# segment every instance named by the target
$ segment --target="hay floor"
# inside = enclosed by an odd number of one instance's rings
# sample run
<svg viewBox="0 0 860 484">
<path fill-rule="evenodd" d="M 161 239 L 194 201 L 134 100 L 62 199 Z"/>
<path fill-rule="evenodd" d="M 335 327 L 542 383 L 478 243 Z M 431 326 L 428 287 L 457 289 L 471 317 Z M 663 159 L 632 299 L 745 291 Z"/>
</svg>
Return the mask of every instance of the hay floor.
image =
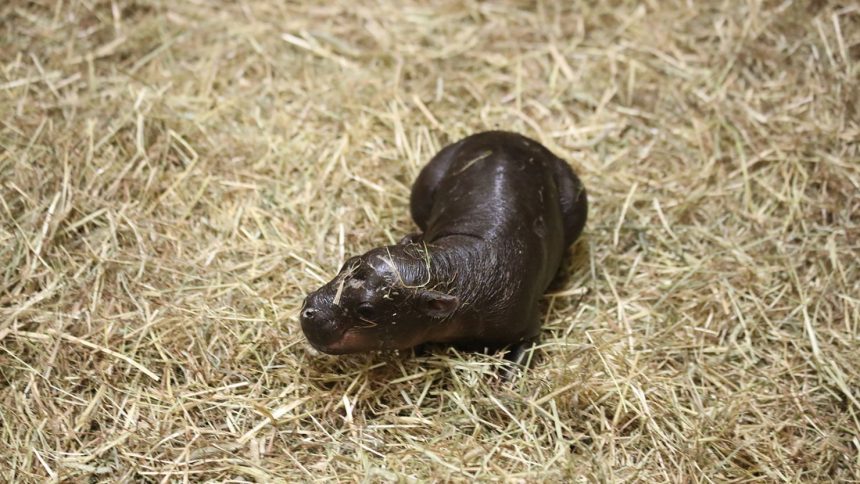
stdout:
<svg viewBox="0 0 860 484">
<path fill-rule="evenodd" d="M 216 2 L 7 0 L 0 5 L 0 453 L 0 481 L 304 480 L 325 476 L 343 481 L 452 480 L 765 481 L 860 480 L 860 6 L 852 2 L 537 2 L 336 2 L 323 6 L 272 1 Z M 570 264 L 570 279 L 548 303 L 541 357 L 527 377 L 507 386 L 494 376 L 499 357 L 440 349 L 431 355 L 377 354 L 338 358 L 310 353 L 296 321 L 303 295 L 334 274 L 344 257 L 390 242 L 412 229 L 407 207 L 410 182 L 433 153 L 450 140 L 487 128 L 511 129 L 536 137 L 576 167 L 591 192 L 590 222 Z"/>
</svg>

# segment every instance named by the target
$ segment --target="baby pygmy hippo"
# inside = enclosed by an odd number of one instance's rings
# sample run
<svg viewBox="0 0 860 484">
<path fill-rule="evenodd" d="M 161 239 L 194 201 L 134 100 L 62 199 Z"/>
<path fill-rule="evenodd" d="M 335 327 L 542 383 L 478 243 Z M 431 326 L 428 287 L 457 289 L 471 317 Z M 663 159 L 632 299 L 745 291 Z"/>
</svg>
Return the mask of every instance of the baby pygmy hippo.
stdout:
<svg viewBox="0 0 860 484">
<path fill-rule="evenodd" d="M 423 232 L 407 235 L 398 245 L 379 247 L 347 260 L 335 278 L 307 296 L 300 314 L 302 329 L 312 346 L 325 353 L 338 354 L 410 348 L 425 343 L 445 343 L 468 349 L 513 349 L 508 357 L 516 361 L 537 340 L 541 324 L 537 303 L 556 275 L 564 252 L 580 235 L 587 219 L 587 199 L 584 187 L 569 165 L 536 141 L 512 132 L 490 131 L 472 135 L 445 147 L 423 168 L 412 188 L 410 203 L 412 217 Z"/>
</svg>

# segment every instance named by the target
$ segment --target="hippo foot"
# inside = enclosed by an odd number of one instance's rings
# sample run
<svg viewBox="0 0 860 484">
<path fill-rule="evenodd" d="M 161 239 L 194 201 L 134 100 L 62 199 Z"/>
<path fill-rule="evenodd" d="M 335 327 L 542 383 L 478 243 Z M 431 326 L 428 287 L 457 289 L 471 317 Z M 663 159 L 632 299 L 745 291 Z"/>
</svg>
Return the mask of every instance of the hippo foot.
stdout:
<svg viewBox="0 0 860 484">
<path fill-rule="evenodd" d="M 413 232 L 405 236 L 399 241 L 399 245 L 406 245 L 421 242 L 422 233 L 417 232 Z"/>
<path fill-rule="evenodd" d="M 530 367 L 536 356 L 535 348 L 539 342 L 539 336 L 525 339 L 511 346 L 505 357 L 506 362 L 500 369 L 501 375 L 501 379 L 506 382 L 513 382 L 518 376 L 522 374 Z"/>
</svg>

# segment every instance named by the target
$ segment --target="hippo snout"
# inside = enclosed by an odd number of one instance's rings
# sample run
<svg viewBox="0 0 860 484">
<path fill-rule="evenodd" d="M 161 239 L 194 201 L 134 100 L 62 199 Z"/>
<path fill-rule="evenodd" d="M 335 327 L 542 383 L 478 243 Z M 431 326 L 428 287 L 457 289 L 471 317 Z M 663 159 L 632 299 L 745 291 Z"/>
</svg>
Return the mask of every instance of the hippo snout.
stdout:
<svg viewBox="0 0 860 484">
<path fill-rule="evenodd" d="M 311 293 L 306 299 L 300 314 L 300 318 L 301 326 L 304 333 L 313 346 L 319 349 L 323 349 L 339 340 L 343 336 L 343 331 L 330 308 L 323 307 L 319 298 L 315 293 Z"/>
</svg>

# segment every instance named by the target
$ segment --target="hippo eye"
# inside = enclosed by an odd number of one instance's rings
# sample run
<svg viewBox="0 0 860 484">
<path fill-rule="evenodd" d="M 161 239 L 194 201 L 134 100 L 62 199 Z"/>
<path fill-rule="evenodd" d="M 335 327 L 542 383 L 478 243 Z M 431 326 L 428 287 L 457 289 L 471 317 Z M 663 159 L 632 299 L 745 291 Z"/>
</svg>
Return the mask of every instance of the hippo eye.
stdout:
<svg viewBox="0 0 860 484">
<path fill-rule="evenodd" d="M 369 303 L 364 303 L 359 305 L 356 311 L 358 315 L 362 318 L 368 319 L 374 316 L 375 312 L 374 307 Z"/>
</svg>

